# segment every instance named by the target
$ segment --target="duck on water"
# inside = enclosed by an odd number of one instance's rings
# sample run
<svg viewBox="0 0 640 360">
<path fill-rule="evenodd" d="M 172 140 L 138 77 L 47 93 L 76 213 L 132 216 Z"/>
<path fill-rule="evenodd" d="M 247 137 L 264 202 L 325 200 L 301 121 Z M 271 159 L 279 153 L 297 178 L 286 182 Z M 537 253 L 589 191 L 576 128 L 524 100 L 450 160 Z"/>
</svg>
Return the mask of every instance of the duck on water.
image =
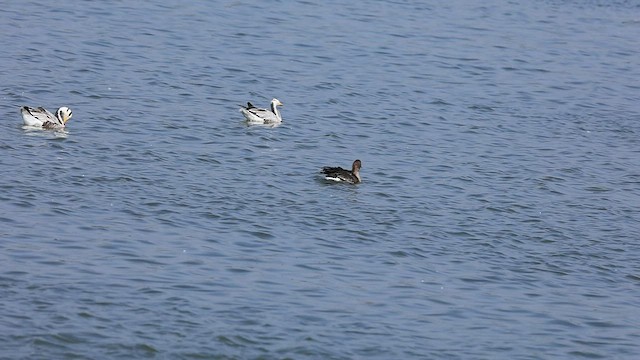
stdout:
<svg viewBox="0 0 640 360">
<path fill-rule="evenodd" d="M 247 102 L 247 107 L 240 105 L 242 107 L 240 110 L 248 122 L 262 124 L 274 124 L 282 122 L 282 117 L 280 111 L 278 110 L 278 106 L 283 106 L 282 102 L 275 98 L 270 102 L 270 109 L 266 109 L 255 107 L 251 102 Z"/>
<path fill-rule="evenodd" d="M 340 182 L 344 182 L 352 184 L 359 184 L 362 180 L 360 176 L 361 161 L 357 159 L 353 162 L 351 171 L 344 169 L 340 167 L 323 167 L 321 172 L 326 180 L 328 180 Z"/>
<path fill-rule="evenodd" d="M 64 128 L 66 123 L 72 116 L 71 110 L 67 107 L 60 107 L 56 112 L 55 116 L 43 107 L 34 108 L 26 106 L 22 106 L 20 110 L 23 119 L 24 125 L 32 127 L 38 127 L 46 129 L 59 129 Z"/>
</svg>

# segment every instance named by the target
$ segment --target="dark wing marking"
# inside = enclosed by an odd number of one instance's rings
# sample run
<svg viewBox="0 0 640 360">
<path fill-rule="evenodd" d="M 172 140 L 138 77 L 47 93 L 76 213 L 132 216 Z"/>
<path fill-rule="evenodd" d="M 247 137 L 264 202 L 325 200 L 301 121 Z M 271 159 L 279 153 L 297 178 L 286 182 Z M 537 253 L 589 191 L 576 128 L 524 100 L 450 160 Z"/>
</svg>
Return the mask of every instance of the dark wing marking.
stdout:
<svg viewBox="0 0 640 360">
<path fill-rule="evenodd" d="M 321 172 L 327 175 L 333 175 L 346 171 L 346 170 L 340 167 L 323 167 Z"/>
<path fill-rule="evenodd" d="M 54 115 L 47 110 L 42 107 L 39 107 L 36 109 L 25 106 L 24 105 L 23 110 L 27 112 L 32 116 L 40 121 L 44 123 L 49 122 L 53 122 L 57 123 L 57 120 Z"/>
<path fill-rule="evenodd" d="M 46 129 L 55 129 L 59 127 L 60 125 L 50 121 L 47 121 L 43 123 L 42 127 Z"/>
</svg>

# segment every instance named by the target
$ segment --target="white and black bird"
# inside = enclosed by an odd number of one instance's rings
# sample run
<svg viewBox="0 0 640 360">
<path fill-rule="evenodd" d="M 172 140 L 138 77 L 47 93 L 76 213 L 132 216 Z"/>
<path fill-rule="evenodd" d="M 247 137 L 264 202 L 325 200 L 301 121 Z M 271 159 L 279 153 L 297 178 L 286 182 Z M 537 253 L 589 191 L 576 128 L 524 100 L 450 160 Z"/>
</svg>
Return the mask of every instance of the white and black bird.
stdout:
<svg viewBox="0 0 640 360">
<path fill-rule="evenodd" d="M 72 116 L 71 110 L 67 107 L 60 107 L 56 112 L 55 116 L 43 107 L 34 108 L 26 106 L 22 106 L 20 110 L 23 119 L 24 125 L 32 127 L 40 127 L 46 129 L 59 129 L 64 128 L 66 123 Z"/>
<path fill-rule="evenodd" d="M 352 184 L 357 184 L 361 182 L 360 171 L 362 165 L 360 160 L 355 160 L 352 165 L 351 171 L 344 169 L 340 167 L 323 167 L 321 172 L 326 180 L 330 180 L 340 182 L 344 182 Z"/>
<path fill-rule="evenodd" d="M 278 99 L 274 98 L 270 104 L 270 109 L 266 109 L 255 107 L 252 103 L 248 102 L 246 107 L 241 105 L 242 108 L 240 110 L 248 122 L 262 124 L 273 124 L 282 122 L 282 117 L 277 107 L 283 105 Z"/>
</svg>

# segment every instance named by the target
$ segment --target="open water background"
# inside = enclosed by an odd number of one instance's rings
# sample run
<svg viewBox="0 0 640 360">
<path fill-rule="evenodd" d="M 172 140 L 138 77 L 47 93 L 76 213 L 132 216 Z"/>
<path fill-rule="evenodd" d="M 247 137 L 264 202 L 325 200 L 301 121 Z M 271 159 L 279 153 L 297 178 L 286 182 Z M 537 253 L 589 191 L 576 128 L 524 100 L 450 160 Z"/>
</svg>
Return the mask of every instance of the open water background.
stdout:
<svg viewBox="0 0 640 360">
<path fill-rule="evenodd" d="M 149 2 L 79 1 L 5 1 L 0 12 L 0 116 L 0 359 L 639 359 L 640 347 L 640 4 L 636 1 L 291 1 Z M 71 108 L 74 114 L 66 132 L 24 131 L 18 109 L 22 105 Z M 284 122 L 280 127 L 245 126 L 237 105 L 249 101 L 265 107 L 273 96 L 283 101 Z M 325 184 L 316 171 L 326 165 L 349 167 L 355 158 L 363 160 L 362 185 Z"/>
</svg>

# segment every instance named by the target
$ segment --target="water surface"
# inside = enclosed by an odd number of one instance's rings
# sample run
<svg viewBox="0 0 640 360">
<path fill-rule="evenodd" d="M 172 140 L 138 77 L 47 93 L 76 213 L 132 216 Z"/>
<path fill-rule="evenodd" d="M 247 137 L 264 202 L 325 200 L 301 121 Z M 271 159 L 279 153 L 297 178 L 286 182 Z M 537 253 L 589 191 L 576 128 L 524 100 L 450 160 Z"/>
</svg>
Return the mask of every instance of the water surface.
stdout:
<svg viewBox="0 0 640 360">
<path fill-rule="evenodd" d="M 288 2 L 154 3 L 63 1 L 7 3 L 0 15 L 3 36 L 0 151 L 0 357 L 10 359 L 102 358 L 221 359 L 536 359 L 545 358 L 634 359 L 640 357 L 640 257 L 639 69 L 640 7 L 632 2 L 526 1 L 432 1 Z M 74 115 L 65 133 L 22 130 L 18 108 L 23 105 L 72 108 Z M 285 103 L 280 127 L 246 126 L 237 108 L 248 101 L 264 107 L 275 96 Z M 346 166 L 361 158 L 363 183 L 357 186 L 326 183 L 317 176 L 320 166 Z"/>
</svg>

